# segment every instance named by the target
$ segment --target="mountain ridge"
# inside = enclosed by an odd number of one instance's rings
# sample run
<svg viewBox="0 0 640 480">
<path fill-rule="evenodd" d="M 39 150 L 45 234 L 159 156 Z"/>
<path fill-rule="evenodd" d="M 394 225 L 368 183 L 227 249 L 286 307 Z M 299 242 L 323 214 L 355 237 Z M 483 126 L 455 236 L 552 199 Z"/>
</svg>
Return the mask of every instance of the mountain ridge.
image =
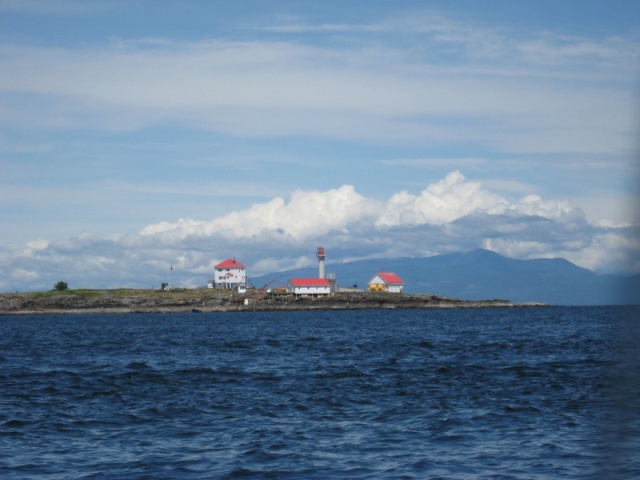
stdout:
<svg viewBox="0 0 640 480">
<path fill-rule="evenodd" d="M 547 258 L 523 260 L 509 258 L 486 249 L 476 249 L 468 252 L 451 253 L 429 257 L 409 257 L 362 260 L 340 264 L 327 262 L 325 266 L 325 272 L 335 274 L 339 286 L 366 289 L 368 280 L 378 272 L 391 271 L 399 275 L 405 282 L 405 293 L 417 293 L 439 295 L 467 300 L 505 299 L 515 302 L 538 302 L 559 305 L 619 305 L 640 303 L 640 274 L 629 277 L 618 275 L 602 275 L 578 266 L 563 258 Z M 257 288 L 278 276 L 282 277 L 284 282 L 293 277 L 317 277 L 318 268 L 310 267 L 268 274 L 250 279 Z"/>
</svg>

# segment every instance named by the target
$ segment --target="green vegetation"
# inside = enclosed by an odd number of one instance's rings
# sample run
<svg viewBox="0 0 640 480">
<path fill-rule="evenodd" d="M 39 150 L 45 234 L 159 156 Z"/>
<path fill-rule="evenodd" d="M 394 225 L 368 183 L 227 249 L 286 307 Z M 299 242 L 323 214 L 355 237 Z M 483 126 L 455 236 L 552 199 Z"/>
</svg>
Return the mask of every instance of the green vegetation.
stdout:
<svg viewBox="0 0 640 480">
<path fill-rule="evenodd" d="M 149 289 L 124 288 L 110 289 L 70 289 L 57 289 L 45 292 L 35 292 L 33 295 L 37 298 L 46 298 L 64 296 L 72 296 L 84 298 L 101 297 L 119 298 L 126 297 L 136 297 L 142 299 L 152 299 L 160 297 L 165 297 L 177 299 L 184 298 L 189 298 L 195 295 L 203 298 L 226 297 L 236 294 L 234 290 L 214 289 L 203 288 L 197 289 L 177 289 L 171 290 Z"/>
<path fill-rule="evenodd" d="M 37 292 L 33 295 L 38 298 L 46 298 L 60 296 L 68 296 L 91 297 L 100 295 L 100 291 L 96 290 L 82 289 L 66 289 L 61 289 L 63 290 L 56 289 L 51 291 L 45 292 Z"/>
<path fill-rule="evenodd" d="M 68 285 L 67 283 L 63 281 L 59 281 L 54 285 L 54 289 L 58 291 L 63 291 L 68 290 Z"/>
</svg>

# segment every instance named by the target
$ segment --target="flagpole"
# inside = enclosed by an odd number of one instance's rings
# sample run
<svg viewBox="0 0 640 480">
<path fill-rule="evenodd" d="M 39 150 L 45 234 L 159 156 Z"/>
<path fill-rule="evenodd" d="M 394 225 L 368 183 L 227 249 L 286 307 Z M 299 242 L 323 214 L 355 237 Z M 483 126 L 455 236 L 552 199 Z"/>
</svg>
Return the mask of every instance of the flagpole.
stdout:
<svg viewBox="0 0 640 480">
<path fill-rule="evenodd" d="M 172 263 L 170 267 L 171 273 L 171 289 L 175 288 L 174 287 L 173 282 L 173 268 Z"/>
</svg>

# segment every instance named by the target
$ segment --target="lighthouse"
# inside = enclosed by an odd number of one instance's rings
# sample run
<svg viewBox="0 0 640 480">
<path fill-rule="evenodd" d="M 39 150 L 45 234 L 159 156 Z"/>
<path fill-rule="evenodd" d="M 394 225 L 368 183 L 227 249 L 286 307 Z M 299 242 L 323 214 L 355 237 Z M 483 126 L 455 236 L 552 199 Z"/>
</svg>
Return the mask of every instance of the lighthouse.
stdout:
<svg viewBox="0 0 640 480">
<path fill-rule="evenodd" d="M 319 246 L 317 250 L 317 251 L 319 278 L 324 279 L 325 277 L 324 269 L 325 251 L 323 247 Z"/>
</svg>

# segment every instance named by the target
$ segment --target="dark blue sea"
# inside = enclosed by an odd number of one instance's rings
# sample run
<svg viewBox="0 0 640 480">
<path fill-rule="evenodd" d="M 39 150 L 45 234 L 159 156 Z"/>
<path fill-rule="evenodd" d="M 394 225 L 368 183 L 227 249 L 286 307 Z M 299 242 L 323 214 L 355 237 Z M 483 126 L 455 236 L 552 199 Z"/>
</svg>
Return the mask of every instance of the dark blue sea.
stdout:
<svg viewBox="0 0 640 480">
<path fill-rule="evenodd" d="M 209 313 L 0 317 L 0 479 L 365 479 L 519 479 L 640 478 L 640 317 L 638 309 L 618 307 Z"/>
</svg>

